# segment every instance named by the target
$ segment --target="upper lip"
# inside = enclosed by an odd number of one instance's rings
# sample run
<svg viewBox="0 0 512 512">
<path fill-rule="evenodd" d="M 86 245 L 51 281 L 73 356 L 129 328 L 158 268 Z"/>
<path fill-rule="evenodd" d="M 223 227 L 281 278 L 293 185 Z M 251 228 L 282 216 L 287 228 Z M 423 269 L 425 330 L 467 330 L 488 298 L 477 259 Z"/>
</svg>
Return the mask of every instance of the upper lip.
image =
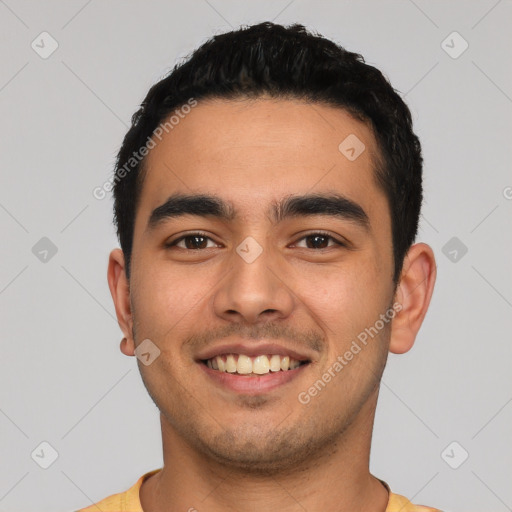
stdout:
<svg viewBox="0 0 512 512">
<path fill-rule="evenodd" d="M 288 356 L 299 361 L 311 361 L 311 357 L 304 353 L 300 353 L 295 350 L 273 343 L 233 343 L 221 344 L 209 347 L 197 355 L 197 360 L 207 360 L 219 355 L 228 354 L 243 354 L 252 357 L 260 355 L 272 355 L 276 354 L 282 356 Z"/>
</svg>

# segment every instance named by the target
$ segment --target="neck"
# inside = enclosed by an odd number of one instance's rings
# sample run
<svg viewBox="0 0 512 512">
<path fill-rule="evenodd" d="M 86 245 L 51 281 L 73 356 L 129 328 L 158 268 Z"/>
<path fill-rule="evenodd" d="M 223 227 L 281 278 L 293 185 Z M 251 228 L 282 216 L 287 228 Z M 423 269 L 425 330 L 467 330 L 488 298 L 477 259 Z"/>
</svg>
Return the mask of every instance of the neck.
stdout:
<svg viewBox="0 0 512 512">
<path fill-rule="evenodd" d="M 369 456 L 376 400 L 375 404 L 368 403 L 348 428 L 340 435 L 338 439 L 315 457 L 286 471 L 273 475 L 249 474 L 212 460 L 189 445 L 180 437 L 161 414 L 161 419 L 164 454 L 164 465 L 162 470 L 145 481 L 140 490 L 140 498 L 144 512 L 169 512 L 182 511 L 235 512 L 241 509 L 252 511 L 275 509 L 285 512 L 304 510 L 332 510 L 338 512 L 361 512 L 366 511 L 385 512 L 389 497 L 387 489 L 369 471 Z"/>
</svg>

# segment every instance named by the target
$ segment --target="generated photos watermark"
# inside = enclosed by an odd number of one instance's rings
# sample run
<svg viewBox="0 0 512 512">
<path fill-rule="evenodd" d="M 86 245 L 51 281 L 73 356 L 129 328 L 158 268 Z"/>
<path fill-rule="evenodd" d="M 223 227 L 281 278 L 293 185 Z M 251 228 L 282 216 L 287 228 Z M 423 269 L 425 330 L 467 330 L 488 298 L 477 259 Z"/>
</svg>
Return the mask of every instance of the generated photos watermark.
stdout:
<svg viewBox="0 0 512 512">
<path fill-rule="evenodd" d="M 378 320 L 371 326 L 366 328 L 357 335 L 357 340 L 353 340 L 349 349 L 342 355 L 338 355 L 335 361 L 323 374 L 320 378 L 305 391 L 300 392 L 297 397 L 299 402 L 304 405 L 308 404 L 311 400 L 311 398 L 317 396 L 326 386 L 330 381 L 338 375 L 349 362 L 367 346 L 370 337 L 372 340 L 403 308 L 402 304 L 396 302 L 385 313 L 381 314 Z"/>
<path fill-rule="evenodd" d="M 152 133 L 152 135 L 147 137 L 146 143 L 136 151 L 133 152 L 132 155 L 123 166 L 116 170 L 113 176 L 107 180 L 100 186 L 95 187 L 92 192 L 95 199 L 100 200 L 104 199 L 108 193 L 112 191 L 115 184 L 124 178 L 146 157 L 150 150 L 156 146 L 155 138 L 161 141 L 164 133 L 169 133 L 173 128 L 179 124 L 180 120 L 184 118 L 198 102 L 193 98 L 191 98 L 178 109 L 175 110 L 173 115 L 169 116 L 165 122 L 159 124 Z"/>
</svg>

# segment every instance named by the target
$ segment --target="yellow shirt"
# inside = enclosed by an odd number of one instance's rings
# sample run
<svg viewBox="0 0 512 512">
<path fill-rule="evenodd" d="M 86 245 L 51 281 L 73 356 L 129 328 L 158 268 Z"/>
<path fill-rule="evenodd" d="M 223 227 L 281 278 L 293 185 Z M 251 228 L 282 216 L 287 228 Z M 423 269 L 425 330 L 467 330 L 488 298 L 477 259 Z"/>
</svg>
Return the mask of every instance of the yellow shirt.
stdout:
<svg viewBox="0 0 512 512">
<path fill-rule="evenodd" d="M 161 470 L 161 468 L 149 472 L 140 477 L 138 481 L 129 489 L 125 492 L 112 495 L 89 507 L 75 511 L 78 512 L 144 512 L 141 505 L 139 495 L 139 491 L 144 480 Z M 387 507 L 385 512 L 443 512 L 441 510 L 419 505 L 414 505 L 406 498 L 391 492 L 386 482 L 380 480 L 388 490 L 390 495 Z"/>
</svg>

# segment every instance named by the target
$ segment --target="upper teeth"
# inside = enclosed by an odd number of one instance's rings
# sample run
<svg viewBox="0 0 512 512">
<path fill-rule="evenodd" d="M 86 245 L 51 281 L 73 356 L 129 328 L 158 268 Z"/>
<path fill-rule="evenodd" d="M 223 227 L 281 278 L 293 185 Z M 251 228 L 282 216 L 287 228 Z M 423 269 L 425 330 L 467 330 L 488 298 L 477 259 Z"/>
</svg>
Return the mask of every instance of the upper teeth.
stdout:
<svg viewBox="0 0 512 512">
<path fill-rule="evenodd" d="M 242 354 L 227 354 L 229 355 L 216 356 L 207 360 L 207 366 L 213 369 L 230 373 L 249 374 L 253 373 L 258 374 L 266 374 L 270 371 L 274 372 L 283 371 L 294 369 L 300 365 L 300 361 L 293 359 L 288 356 L 281 356 L 276 354 L 272 355 L 259 355 L 254 357 L 250 357 Z"/>
</svg>

